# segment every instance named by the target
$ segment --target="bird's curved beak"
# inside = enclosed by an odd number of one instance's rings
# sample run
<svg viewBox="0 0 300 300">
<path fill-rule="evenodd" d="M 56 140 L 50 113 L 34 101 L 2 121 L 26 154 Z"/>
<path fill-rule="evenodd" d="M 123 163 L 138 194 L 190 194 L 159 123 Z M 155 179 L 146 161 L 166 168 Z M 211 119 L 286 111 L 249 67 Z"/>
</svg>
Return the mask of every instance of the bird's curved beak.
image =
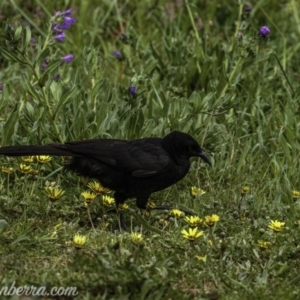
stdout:
<svg viewBox="0 0 300 300">
<path fill-rule="evenodd" d="M 212 167 L 212 163 L 210 158 L 208 156 L 204 151 L 201 151 L 198 155 L 201 159 Z"/>
</svg>

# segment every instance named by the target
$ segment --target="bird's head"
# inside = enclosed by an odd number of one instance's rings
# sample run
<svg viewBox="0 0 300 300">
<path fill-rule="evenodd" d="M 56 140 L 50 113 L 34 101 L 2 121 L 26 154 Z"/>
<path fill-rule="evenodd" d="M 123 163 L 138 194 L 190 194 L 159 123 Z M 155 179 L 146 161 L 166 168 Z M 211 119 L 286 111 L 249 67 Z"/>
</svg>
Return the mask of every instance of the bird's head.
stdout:
<svg viewBox="0 0 300 300">
<path fill-rule="evenodd" d="M 177 131 L 174 131 L 169 134 L 163 138 L 163 146 L 171 155 L 175 156 L 176 161 L 178 157 L 182 157 L 183 156 L 189 159 L 189 158 L 194 157 L 199 157 L 205 162 L 211 166 L 212 166 L 211 160 L 203 150 L 197 141 L 191 136 L 185 133 Z"/>
</svg>

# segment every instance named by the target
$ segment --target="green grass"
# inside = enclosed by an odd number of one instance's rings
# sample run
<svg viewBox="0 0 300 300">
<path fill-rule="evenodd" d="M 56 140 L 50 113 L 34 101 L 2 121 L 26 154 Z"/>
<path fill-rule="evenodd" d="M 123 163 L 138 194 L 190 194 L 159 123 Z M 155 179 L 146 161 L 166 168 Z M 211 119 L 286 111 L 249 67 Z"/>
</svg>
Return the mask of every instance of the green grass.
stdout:
<svg viewBox="0 0 300 300">
<path fill-rule="evenodd" d="M 95 228 L 91 224 L 81 193 L 88 189 L 86 179 L 62 171 L 63 159 L 53 157 L 51 161 L 43 164 L 36 161 L 29 163 L 35 172 L 21 174 L 18 168 L 23 159 L 1 158 L 1 167 L 13 167 L 13 174 L 0 173 L 0 287 L 20 286 L 53 287 L 77 287 L 79 299 L 299 299 L 300 235 L 300 200 L 292 198 L 292 190 L 300 190 L 299 171 L 300 152 L 299 99 L 300 32 L 299 3 L 295 0 L 280 2 L 273 0 L 253 2 L 251 13 L 245 13 L 246 1 L 208 1 L 55 1 L 55 5 L 44 1 L 3 0 L 0 5 L 2 28 L 0 56 L 1 70 L 0 79 L 3 89 L 0 93 L 0 132 L 1 146 L 23 144 L 41 144 L 93 138 L 115 138 L 130 139 L 153 136 L 163 136 L 173 130 L 185 131 L 195 137 L 215 162 L 212 169 L 197 160 L 193 160 L 191 170 L 180 183 L 150 197 L 153 202 L 178 204 L 195 210 L 201 218 L 215 213 L 221 218 L 213 227 L 198 226 L 205 233 L 193 242 L 183 238 L 181 231 L 189 227 L 183 217 L 177 218 L 166 212 L 153 212 L 147 217 L 136 208 L 133 200 L 128 201 L 129 207 L 124 213 L 130 228 L 127 232 L 120 232 L 117 215 L 104 206 L 99 195 L 90 207 L 90 216 Z M 50 24 L 56 11 L 72 8 L 76 23 L 67 29 L 64 43 L 54 42 Z M 51 183 L 66 191 L 57 201 L 50 201 L 44 188 Z M 85 246 L 77 250 L 72 240 L 76 233 L 88 236 Z M 277 233 L 267 227 L 272 219 L 285 222 L 283 230 Z M 268 38 L 258 38 L 258 29 L 266 24 L 272 30 Z M 132 242 L 131 232 L 142 233 L 143 242 L 137 245 Z M 207 192 L 194 198 L 189 193 L 193 185 Z M 70 63 L 63 63 L 60 59 L 71 52 L 75 59 Z M 258 240 L 270 242 L 268 249 L 259 248 Z M 137 94 L 131 97 L 129 90 L 130 85 L 136 86 Z M 121 52 L 120 60 L 113 56 L 115 49 Z M 242 196 L 241 190 L 246 185 L 251 188 Z M 40 70 L 47 57 L 48 65 L 44 71 Z M 195 257 L 207 255 L 206 263 Z M 37 39 L 35 44 L 29 42 L 30 37 Z M 54 81 L 55 74 L 60 74 L 60 80 Z M 239 31 L 244 35 L 237 39 Z M 159 230 L 150 230 L 149 225 Z"/>
</svg>

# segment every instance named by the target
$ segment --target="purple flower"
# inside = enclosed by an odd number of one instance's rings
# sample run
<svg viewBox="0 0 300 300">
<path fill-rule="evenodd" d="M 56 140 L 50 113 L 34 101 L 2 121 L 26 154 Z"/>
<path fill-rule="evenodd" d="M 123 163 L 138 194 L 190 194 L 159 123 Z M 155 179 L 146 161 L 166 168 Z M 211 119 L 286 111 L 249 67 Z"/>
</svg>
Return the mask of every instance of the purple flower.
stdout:
<svg viewBox="0 0 300 300">
<path fill-rule="evenodd" d="M 64 17 L 64 19 L 62 23 L 57 26 L 60 29 L 65 30 L 69 29 L 69 28 L 72 24 L 76 22 L 76 19 L 71 17 Z"/>
<path fill-rule="evenodd" d="M 72 12 L 72 8 L 71 8 L 69 9 L 68 9 L 62 12 L 60 12 L 60 15 L 65 15 L 63 16 L 67 15 L 70 15 Z"/>
<path fill-rule="evenodd" d="M 121 33 L 121 39 L 124 40 L 128 40 L 128 36 L 124 33 Z"/>
<path fill-rule="evenodd" d="M 134 86 L 130 86 L 129 91 L 131 95 L 131 96 L 135 96 L 136 94 L 136 87 Z"/>
<path fill-rule="evenodd" d="M 55 13 L 56 21 L 58 21 L 51 24 L 53 30 L 54 29 L 57 33 L 61 33 L 57 31 L 60 30 L 67 30 L 72 24 L 76 22 L 76 19 L 66 15 L 70 15 L 72 13 L 72 9 L 67 9 L 66 11 L 60 12 L 62 11 L 58 11 Z"/>
<path fill-rule="evenodd" d="M 54 81 L 58 81 L 60 78 L 60 74 L 56 74 L 54 77 Z"/>
<path fill-rule="evenodd" d="M 2 91 L 4 87 L 1 83 L 0 86 L 0 91 Z"/>
<path fill-rule="evenodd" d="M 247 6 L 245 9 L 246 14 L 247 13 L 250 13 L 252 9 L 252 7 L 251 6 Z"/>
<path fill-rule="evenodd" d="M 258 33 L 258 35 L 262 37 L 266 37 L 270 34 L 270 30 L 268 26 L 264 26 L 260 27 L 260 29 Z"/>
<path fill-rule="evenodd" d="M 114 57 L 117 59 L 119 59 L 121 56 L 121 52 L 119 50 L 115 50 L 113 53 Z"/>
<path fill-rule="evenodd" d="M 36 43 L 36 41 L 32 36 L 30 39 L 30 43 Z"/>
<path fill-rule="evenodd" d="M 65 62 L 68 63 L 72 62 L 72 61 L 74 57 L 74 55 L 73 54 L 69 54 L 65 56 L 61 59 Z"/>
<path fill-rule="evenodd" d="M 76 22 L 76 19 L 72 17 L 65 17 L 64 20 L 64 22 L 70 25 L 71 25 Z"/>
<path fill-rule="evenodd" d="M 72 9 L 70 9 L 72 8 L 68 9 L 64 11 L 60 12 L 62 11 L 57 11 L 55 14 L 56 17 L 70 15 L 72 13 Z"/>
<path fill-rule="evenodd" d="M 58 28 L 58 25 L 55 25 L 57 26 L 53 28 L 53 31 L 58 34 L 60 34 L 64 31 L 63 30 Z"/>
<path fill-rule="evenodd" d="M 54 37 L 57 41 L 62 42 L 65 40 L 65 33 L 63 32 L 59 34 Z"/>
<path fill-rule="evenodd" d="M 41 66 L 41 70 L 45 70 L 46 69 L 48 65 L 46 63 Z"/>
</svg>

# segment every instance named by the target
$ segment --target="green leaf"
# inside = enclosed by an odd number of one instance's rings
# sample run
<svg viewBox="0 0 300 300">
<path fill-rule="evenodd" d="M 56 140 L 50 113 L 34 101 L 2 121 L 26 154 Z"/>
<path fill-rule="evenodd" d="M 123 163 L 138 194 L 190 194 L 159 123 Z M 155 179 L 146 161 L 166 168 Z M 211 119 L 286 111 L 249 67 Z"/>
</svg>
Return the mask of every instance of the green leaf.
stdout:
<svg viewBox="0 0 300 300">
<path fill-rule="evenodd" d="M 51 61 L 47 67 L 43 72 L 41 77 L 39 81 L 40 86 L 44 86 L 49 77 L 52 77 L 50 82 L 52 82 L 54 78 L 54 74 L 57 72 L 58 68 L 62 63 L 62 61 L 58 59 L 56 60 Z"/>
<path fill-rule="evenodd" d="M 53 97 L 53 102 L 56 104 L 58 104 L 61 100 L 63 88 L 61 84 L 61 83 L 53 81 L 52 82 L 50 85 L 50 91 Z"/>
<path fill-rule="evenodd" d="M 40 52 L 36 59 L 34 63 L 36 66 L 40 68 L 44 62 L 44 61 L 48 56 L 49 58 L 50 53 L 50 49 L 48 48 L 46 48 Z"/>
<path fill-rule="evenodd" d="M 22 30 L 22 26 L 20 24 L 17 29 L 15 31 L 14 36 L 14 40 L 16 40 L 16 41 L 20 39 L 21 37 Z"/>
<path fill-rule="evenodd" d="M 17 54 L 14 53 L 3 47 L 0 47 L 0 52 L 2 56 L 8 60 L 15 62 L 19 62 L 20 63 L 25 64 L 27 63 L 23 61 L 18 58 Z"/>
<path fill-rule="evenodd" d="M 1 219 L 0 222 L 0 230 L 2 231 L 8 224 L 6 220 L 5 219 Z"/>
<path fill-rule="evenodd" d="M 242 149 L 243 149 L 242 153 L 239 157 L 237 168 L 237 173 L 239 174 L 240 170 L 241 172 L 242 167 L 248 166 L 247 165 L 247 163 L 246 158 L 249 152 L 251 147 L 250 143 L 247 143 L 247 145 L 244 145 Z"/>
<path fill-rule="evenodd" d="M 58 115 L 60 113 L 61 109 L 63 109 L 68 102 L 72 101 L 73 97 L 76 97 L 80 90 L 79 89 L 77 86 L 74 86 L 73 88 L 64 94 L 62 96 L 60 101 L 57 106 L 55 111 L 54 112 L 54 116 Z"/>
<path fill-rule="evenodd" d="M 13 245 L 23 241 L 29 239 L 28 235 L 27 234 L 23 234 L 16 239 L 16 240 L 11 243 L 11 245 Z"/>
<path fill-rule="evenodd" d="M 32 85 L 30 81 L 27 73 L 23 72 L 22 72 L 21 76 L 23 80 L 22 80 L 24 88 L 31 96 L 39 102 L 41 102 L 41 96 L 39 94 Z"/>
<path fill-rule="evenodd" d="M 148 224 L 146 220 L 139 214 L 137 212 L 136 217 L 146 229 L 155 233 L 161 234 L 164 233 L 160 230 Z"/>
<path fill-rule="evenodd" d="M 164 64 L 162 59 L 161 57 L 154 47 L 153 43 L 151 41 L 150 46 L 150 48 L 152 53 L 154 57 L 158 62 L 159 66 L 160 64 L 161 69 L 164 69 L 165 68 L 165 64 Z"/>
<path fill-rule="evenodd" d="M 30 42 L 31 35 L 31 31 L 29 27 L 27 26 L 24 31 L 23 29 L 22 47 L 22 52 L 25 53 L 26 53 L 27 48 Z"/>
<path fill-rule="evenodd" d="M 11 138 L 14 133 L 16 130 L 17 129 L 19 116 L 18 111 L 18 102 L 13 109 L 7 120 L 3 126 L 3 130 L 2 145 L 6 145 L 11 143 Z"/>
</svg>

